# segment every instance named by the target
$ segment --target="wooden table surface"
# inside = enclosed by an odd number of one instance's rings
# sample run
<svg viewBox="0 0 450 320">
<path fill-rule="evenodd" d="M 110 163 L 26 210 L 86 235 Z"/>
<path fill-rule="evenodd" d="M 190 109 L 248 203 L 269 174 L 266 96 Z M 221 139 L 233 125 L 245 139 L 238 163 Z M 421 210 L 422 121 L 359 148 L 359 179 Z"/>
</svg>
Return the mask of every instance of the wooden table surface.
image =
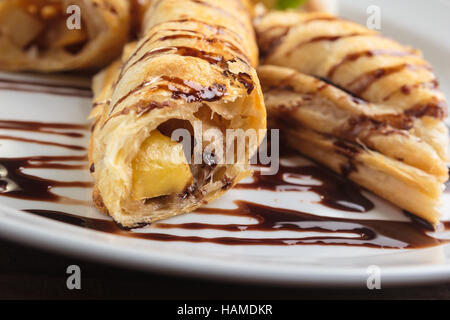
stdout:
<svg viewBox="0 0 450 320">
<path fill-rule="evenodd" d="M 0 239 L 0 299 L 182 299 L 299 299 L 450 299 L 450 283 L 433 286 L 372 290 L 287 288 L 270 286 L 262 286 L 185 278 L 163 275 L 156 273 L 147 273 L 101 264 L 64 256 L 32 248 Z M 81 290 L 68 290 L 66 286 L 67 275 L 66 268 L 74 264 L 81 267 Z"/>
</svg>

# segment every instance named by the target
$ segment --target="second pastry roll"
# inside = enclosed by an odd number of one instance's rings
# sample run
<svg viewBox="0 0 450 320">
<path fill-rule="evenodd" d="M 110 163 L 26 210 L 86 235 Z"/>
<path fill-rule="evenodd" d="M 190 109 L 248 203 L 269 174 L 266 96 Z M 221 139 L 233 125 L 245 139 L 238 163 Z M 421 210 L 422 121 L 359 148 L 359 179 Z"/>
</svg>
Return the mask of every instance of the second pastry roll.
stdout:
<svg viewBox="0 0 450 320">
<path fill-rule="evenodd" d="M 123 46 L 128 40 L 130 25 L 130 1 L 125 0 L 7 0 L 1 0 L 0 5 L 0 70 L 13 71 L 32 71 L 49 72 L 99 68 L 104 66 L 119 56 Z"/>
<path fill-rule="evenodd" d="M 447 103 L 431 66 L 418 51 L 403 45 L 361 25 L 324 13 L 271 12 L 254 19 L 264 63 L 269 64 L 258 69 L 271 124 L 283 130 L 291 147 L 322 163 L 368 189 L 434 225 L 438 223 L 442 210 L 441 196 L 448 178 L 448 131 L 444 121 L 447 114 Z"/>
<path fill-rule="evenodd" d="M 143 38 L 135 45 L 131 44 L 126 48 L 121 62 L 117 62 L 96 77 L 94 84 L 95 101 L 92 115 L 94 126 L 91 142 L 91 167 L 96 183 L 94 198 L 97 207 L 109 213 L 117 222 L 126 227 L 133 227 L 190 211 L 216 198 L 249 173 L 248 160 L 256 150 L 264 135 L 260 133 L 267 127 L 264 102 L 258 78 L 254 69 L 257 61 L 257 49 L 246 2 L 239 0 L 227 2 L 210 0 L 205 1 L 163 0 L 152 2 L 144 18 Z M 241 129 L 243 133 L 252 128 L 257 134 L 257 139 L 248 139 L 245 150 L 244 161 L 229 162 L 211 148 L 218 140 L 204 138 L 208 128 L 225 135 L 228 129 Z M 193 154 L 203 138 L 202 161 L 198 164 L 187 157 L 186 146 L 170 138 L 176 129 L 183 129 L 191 134 Z M 227 147 L 222 144 L 224 152 L 228 152 Z"/>
</svg>

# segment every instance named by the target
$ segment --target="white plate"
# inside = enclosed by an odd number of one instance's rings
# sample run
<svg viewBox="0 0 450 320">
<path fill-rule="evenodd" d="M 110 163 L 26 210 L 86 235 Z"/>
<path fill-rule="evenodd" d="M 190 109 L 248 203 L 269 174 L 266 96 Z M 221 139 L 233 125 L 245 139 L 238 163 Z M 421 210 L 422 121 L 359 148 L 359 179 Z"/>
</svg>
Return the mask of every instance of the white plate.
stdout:
<svg viewBox="0 0 450 320">
<path fill-rule="evenodd" d="M 81 204 L 61 204 L 49 202 L 23 200 L 0 196 L 0 231 L 2 236 L 42 248 L 139 269 L 233 280 L 291 285 L 335 286 L 366 286 L 368 266 L 375 265 L 380 268 L 382 285 L 412 284 L 442 281 L 450 279 L 450 245 L 439 246 L 422 249 L 383 249 L 363 247 L 309 245 L 274 246 L 252 245 L 225 245 L 205 243 L 154 241 L 124 237 L 74 226 L 20 211 L 24 209 L 40 209 L 61 211 L 84 217 L 107 219 L 92 207 Z M 450 40 L 447 33 L 450 28 L 450 6 L 444 1 L 414 2 L 408 1 L 378 1 L 382 11 L 382 32 L 403 42 L 421 48 L 427 57 L 434 65 L 445 91 L 450 97 L 450 82 L 446 76 L 450 67 L 446 62 L 450 52 Z M 88 98 L 10 90 L 0 90 L 0 120 L 11 120 L 76 123 L 84 124 L 91 107 Z M 372 211 L 362 214 L 331 209 L 315 202 L 319 198 L 312 192 L 286 192 L 280 193 L 235 189 L 211 205 L 220 208 L 234 208 L 233 199 L 243 199 L 272 206 L 296 209 L 320 215 L 349 218 L 406 220 L 399 209 L 368 193 L 364 193 L 376 206 Z M 37 155 L 84 155 L 86 151 L 5 139 L 0 139 L 0 158 L 13 158 Z M 4 135 L 44 140 L 73 145 L 88 146 L 88 131 L 70 130 L 83 133 L 84 137 L 73 137 L 0 129 L 0 136 Z M 250 224 L 255 222 L 248 218 L 212 215 L 188 214 L 164 221 L 168 223 L 203 222 L 221 224 Z M 89 170 L 33 170 L 28 173 L 61 181 L 90 181 Z M 159 230 L 152 227 L 133 232 L 153 232 L 210 238 L 221 237 L 237 237 L 237 233 L 215 230 Z M 341 1 L 341 14 L 346 17 L 364 23 L 368 6 L 378 2 L 372 1 L 348 1 Z M 83 79 L 65 79 L 60 76 L 11 75 L 3 73 L 0 78 L 65 82 L 87 85 Z M 269 234 L 255 231 L 239 231 L 239 237 L 302 237 L 315 235 L 311 232 L 299 234 L 286 231 L 276 231 Z M 90 190 L 86 188 L 56 188 L 55 193 L 85 201 L 90 201 Z M 450 220 L 450 195 L 446 196 L 446 219 Z M 32 85 L 23 89 L 37 89 Z M 438 236 L 450 238 L 447 233 Z M 86 91 L 80 90 L 79 95 L 83 95 Z"/>
</svg>

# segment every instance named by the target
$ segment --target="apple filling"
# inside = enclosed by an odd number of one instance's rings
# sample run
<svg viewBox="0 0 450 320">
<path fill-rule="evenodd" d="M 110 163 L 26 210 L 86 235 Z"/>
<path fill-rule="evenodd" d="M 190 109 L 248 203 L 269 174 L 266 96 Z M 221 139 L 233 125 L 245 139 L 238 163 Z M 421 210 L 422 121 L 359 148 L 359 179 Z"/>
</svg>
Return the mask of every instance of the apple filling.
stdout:
<svg viewBox="0 0 450 320">
<path fill-rule="evenodd" d="M 0 5 L 0 34 L 4 35 L 16 46 L 24 50 L 36 48 L 40 51 L 55 50 L 61 49 L 70 53 L 75 54 L 82 50 L 88 39 L 88 35 L 81 24 L 81 29 L 68 29 L 66 22 L 67 16 L 65 10 L 62 5 L 61 1 L 41 0 L 10 0 Z"/>
<path fill-rule="evenodd" d="M 132 163 L 133 177 L 133 181 L 132 196 L 133 200 L 139 200 L 158 197 L 171 194 L 177 194 L 183 192 L 193 179 L 192 174 L 184 153 L 182 144 L 173 141 L 158 130 L 154 130 L 141 146 L 140 151 Z"/>
<path fill-rule="evenodd" d="M 214 184 L 218 187 L 228 188 L 231 184 L 231 180 L 226 174 L 227 166 L 220 163 L 220 159 L 210 150 L 215 150 L 210 143 L 202 142 L 202 158 L 201 163 L 196 163 L 194 153 L 196 142 L 192 125 L 189 121 L 176 119 L 172 119 L 158 126 L 141 145 L 138 153 L 132 163 L 132 187 L 131 196 L 133 200 L 144 200 L 145 205 L 154 201 L 162 202 L 175 196 L 185 199 L 192 196 L 197 197 L 207 185 Z M 201 121 L 204 128 L 214 128 L 224 133 L 228 122 L 218 115 L 213 116 L 208 108 L 202 108 L 194 115 L 200 119 L 209 119 Z M 186 130 L 191 134 L 190 146 L 174 141 L 170 138 L 175 130 L 181 128 Z M 190 157 L 189 162 L 186 157 Z"/>
</svg>

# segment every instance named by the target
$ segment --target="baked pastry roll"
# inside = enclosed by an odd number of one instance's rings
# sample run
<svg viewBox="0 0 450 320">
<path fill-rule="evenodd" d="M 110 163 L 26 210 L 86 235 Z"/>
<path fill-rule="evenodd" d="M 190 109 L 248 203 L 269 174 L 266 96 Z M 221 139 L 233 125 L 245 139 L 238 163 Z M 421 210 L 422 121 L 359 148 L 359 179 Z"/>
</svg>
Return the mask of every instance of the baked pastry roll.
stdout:
<svg viewBox="0 0 450 320">
<path fill-rule="evenodd" d="M 266 117 L 263 96 L 255 69 L 258 54 L 247 3 L 240 0 L 226 2 L 215 0 L 190 1 L 180 0 L 153 1 L 144 16 L 143 36 L 136 45 L 130 44 L 125 48 L 123 58 L 95 77 L 94 82 L 94 108 L 91 116 L 94 120 L 90 155 L 92 172 L 95 180 L 94 201 L 99 209 L 109 213 L 117 223 L 127 228 L 140 226 L 175 215 L 191 211 L 218 197 L 241 179 L 250 173 L 248 160 L 256 150 L 265 133 Z M 209 148 L 214 143 L 205 136 L 210 129 L 223 134 L 229 129 L 254 130 L 259 133 L 257 139 L 250 139 L 246 145 L 245 152 L 240 161 L 224 161 L 224 156 Z M 205 147 L 199 151 L 204 156 L 200 164 L 190 160 L 185 144 L 170 139 L 175 129 L 185 128 L 193 137 L 194 149 L 199 145 Z M 194 130 L 201 123 L 202 131 Z M 228 146 L 233 149 L 236 140 Z"/>
<path fill-rule="evenodd" d="M 126 0 L 9 0 L 0 2 L 0 70 L 13 71 L 35 71 L 48 72 L 85 69 L 102 67 L 118 57 L 129 36 L 130 26 L 130 2 Z M 80 10 L 79 21 L 77 20 L 76 11 L 67 10 L 74 5 L 78 6 Z M 69 29 L 67 23 L 74 24 L 75 28 Z M 78 21 L 81 29 L 76 29 Z"/>
<path fill-rule="evenodd" d="M 359 25 L 322 13 L 303 14 L 274 12 L 263 16 L 255 22 L 264 62 L 282 67 L 266 66 L 260 68 L 259 74 L 264 90 L 269 117 L 274 126 L 283 128 L 292 146 L 314 159 L 347 176 L 351 179 L 392 202 L 434 224 L 439 220 L 440 197 L 448 177 L 446 162 L 448 158 L 448 131 L 443 121 L 447 114 L 447 105 L 431 67 L 417 51 L 399 44 Z"/>
</svg>

